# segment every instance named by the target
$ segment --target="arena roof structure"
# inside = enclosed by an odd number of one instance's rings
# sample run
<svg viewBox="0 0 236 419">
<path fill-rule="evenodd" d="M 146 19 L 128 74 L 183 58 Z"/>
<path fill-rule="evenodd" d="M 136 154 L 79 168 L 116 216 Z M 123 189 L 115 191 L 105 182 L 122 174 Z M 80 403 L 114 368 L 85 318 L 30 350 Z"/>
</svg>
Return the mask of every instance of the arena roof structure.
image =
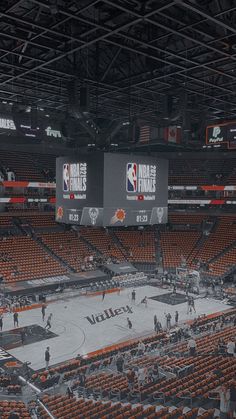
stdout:
<svg viewBox="0 0 236 419">
<path fill-rule="evenodd" d="M 200 127 L 208 122 L 234 119 L 236 108 L 235 92 L 236 80 L 235 60 L 236 30 L 235 25 L 236 5 L 233 0 L 85 0 L 9 0 L 0 3 L 0 55 L 1 59 L 0 74 L 0 101 L 7 106 L 29 106 L 58 118 L 67 113 L 80 120 L 80 129 L 89 137 L 92 131 L 105 126 L 109 132 L 117 129 L 117 122 L 124 124 L 132 121 L 143 120 L 157 126 L 167 126 L 173 124 L 181 124 L 185 131 L 191 130 L 190 124 Z M 76 106 L 80 98 L 82 88 L 85 96 L 85 110 Z M 90 127 L 84 130 L 88 118 Z"/>
</svg>

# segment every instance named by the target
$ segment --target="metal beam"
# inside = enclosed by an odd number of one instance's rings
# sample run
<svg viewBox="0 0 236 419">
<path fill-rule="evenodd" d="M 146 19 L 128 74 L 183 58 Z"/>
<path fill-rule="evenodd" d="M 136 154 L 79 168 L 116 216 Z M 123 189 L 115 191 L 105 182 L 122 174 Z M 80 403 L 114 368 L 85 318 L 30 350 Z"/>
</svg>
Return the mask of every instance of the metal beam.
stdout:
<svg viewBox="0 0 236 419">
<path fill-rule="evenodd" d="M 177 3 L 182 6 L 202 16 L 208 20 L 221 27 L 235 34 L 236 34 L 236 28 L 235 28 L 223 21 L 219 19 L 218 19 L 205 11 L 201 8 L 188 1 L 184 0 L 176 0 Z"/>
<path fill-rule="evenodd" d="M 205 43 L 195 39 L 185 34 L 179 33 L 179 31 L 171 28 L 170 27 L 155 21 L 149 18 L 145 18 L 145 22 L 146 21 L 157 27 L 169 32 L 174 35 L 182 37 L 191 41 L 192 42 L 207 48 L 207 46 Z M 193 64 L 197 67 L 202 67 L 208 70 L 216 72 L 221 71 L 219 70 L 210 68 L 204 64 L 199 63 L 194 61 L 187 57 L 188 49 L 186 49 L 186 57 L 181 57 L 177 54 L 162 48 L 154 46 L 151 46 L 151 48 L 156 50 L 156 51 L 165 53 L 165 55 L 173 56 L 174 58 L 181 59 L 183 61 L 189 62 Z M 122 10 L 124 10 L 134 16 L 141 16 L 140 13 L 131 10 L 119 5 L 111 0 L 103 0 L 107 3 Z M 127 39 L 137 42 L 145 46 L 150 48 L 150 44 L 141 40 L 126 34 L 120 32 L 119 36 L 123 36 Z M 220 54 L 229 59 L 236 61 L 236 55 L 233 55 L 213 47 L 209 46 L 210 49 Z M 189 68 L 191 69 L 186 69 L 186 71 L 191 71 L 195 68 Z M 233 76 L 225 74 L 225 76 L 231 77 Z M 170 65 L 175 65 L 174 63 Z"/>
<path fill-rule="evenodd" d="M 122 25 L 117 26 L 116 28 L 112 30 L 108 33 L 101 35 L 87 42 L 84 42 L 83 44 L 61 54 L 60 55 L 50 59 L 47 63 L 42 63 L 36 66 L 32 69 L 27 70 L 20 74 L 9 78 L 8 80 L 0 83 L 0 85 L 8 83 L 13 81 L 26 75 L 32 73 L 30 72 L 35 71 L 45 67 L 60 60 L 68 55 L 78 51 L 84 48 L 88 48 L 89 46 L 94 44 L 100 41 L 104 40 L 113 34 L 117 34 L 118 33 L 122 30 L 127 29 L 132 26 L 142 21 L 142 18 L 139 18 L 132 20 Z M 158 8 L 157 8 L 147 13 L 144 17 L 147 18 L 151 16 L 156 13 L 157 13 L 158 10 L 163 10 L 170 6 L 163 6 Z M 175 1 L 171 2 L 173 4 L 174 2 Z"/>
<path fill-rule="evenodd" d="M 122 48 L 118 48 L 118 49 L 111 60 L 110 63 L 103 74 L 101 78 L 101 81 L 103 81 L 106 77 L 112 67 L 119 55 L 122 50 Z"/>
<path fill-rule="evenodd" d="M 100 0 L 93 0 L 90 4 L 81 8 L 74 16 L 78 16 L 81 13 L 85 11 L 89 8 L 97 4 Z M 65 23 L 69 21 L 71 17 L 67 17 L 61 21 L 59 21 L 54 24 L 49 28 L 52 29 L 53 29 L 60 25 Z M 47 33 L 47 28 L 45 31 L 36 35 L 31 38 L 31 42 L 30 43 L 40 37 Z M 0 59 L 2 59 L 6 57 L 7 55 L 11 53 L 11 51 L 8 52 L 8 53 L 3 56 L 0 57 Z M 13 51 L 17 50 L 17 49 L 22 46 L 20 45 L 15 48 L 14 49 Z M 36 4 L 37 4 L 37 2 L 32 0 L 30 1 Z M 19 3 L 20 4 L 23 0 L 19 0 L 18 4 Z M 50 8 L 49 4 L 44 6 Z M 24 42 L 28 41 L 26 40 L 22 41 Z M 60 53 L 61 53 L 61 51 L 57 51 Z M 8 10 L 11 11 L 11 9 Z M 39 46 L 41 45 L 39 44 L 38 44 Z"/>
</svg>

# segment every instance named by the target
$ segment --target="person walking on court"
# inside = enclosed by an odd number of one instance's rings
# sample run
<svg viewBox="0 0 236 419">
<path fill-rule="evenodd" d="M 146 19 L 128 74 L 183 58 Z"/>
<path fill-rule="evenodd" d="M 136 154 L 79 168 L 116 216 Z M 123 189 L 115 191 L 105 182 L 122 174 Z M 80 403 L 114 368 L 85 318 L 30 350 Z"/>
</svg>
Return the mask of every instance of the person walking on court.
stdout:
<svg viewBox="0 0 236 419">
<path fill-rule="evenodd" d="M 136 292 L 134 289 L 131 294 L 131 303 L 132 301 L 135 305 L 136 296 Z"/>
<path fill-rule="evenodd" d="M 157 331 L 157 321 L 158 323 L 157 317 L 158 316 L 154 315 L 154 330 Z"/>
<path fill-rule="evenodd" d="M 146 309 L 147 307 L 147 296 L 146 296 L 141 300 L 140 304 L 144 304 Z"/>
<path fill-rule="evenodd" d="M 192 306 L 191 299 L 192 298 L 188 297 L 187 304 L 187 314 L 190 314 L 188 313 L 192 314 Z"/>
<path fill-rule="evenodd" d="M 130 329 L 132 329 L 132 323 L 129 318 L 127 318 L 127 322 L 129 330 Z"/>
<path fill-rule="evenodd" d="M 46 324 L 45 329 L 49 329 L 47 330 L 51 329 L 51 322 L 52 318 L 52 314 L 51 312 L 49 316 L 48 316 Z"/>
<path fill-rule="evenodd" d="M 166 321 L 167 329 L 170 329 L 171 327 L 171 319 L 172 317 L 170 313 L 169 313 L 167 314 L 166 315 Z"/>
<path fill-rule="evenodd" d="M 175 295 L 176 295 L 177 291 L 177 287 L 176 282 L 175 280 L 173 287 L 173 289 L 172 294 Z"/>
<path fill-rule="evenodd" d="M 196 313 L 195 304 L 194 298 L 192 296 L 191 299 L 191 306 L 195 313 Z"/>
<path fill-rule="evenodd" d="M 106 293 L 105 289 L 104 291 L 103 289 L 102 298 L 102 302 L 104 300 Z"/>
<path fill-rule="evenodd" d="M 2 333 L 3 323 L 3 316 L 1 313 L 0 318 L 0 329 Z"/>
<path fill-rule="evenodd" d="M 50 357 L 51 357 L 50 353 L 50 349 L 51 348 L 47 347 L 45 353 L 45 359 L 46 369 L 48 369 L 49 365 Z"/>
<path fill-rule="evenodd" d="M 42 315 L 42 320 L 44 321 L 45 320 L 46 308 L 46 304 L 44 303 L 42 303 L 41 311 Z"/>
<path fill-rule="evenodd" d="M 16 312 L 15 311 L 13 315 L 14 327 L 18 326 L 17 327 L 19 326 L 18 316 L 18 313 Z"/>
<path fill-rule="evenodd" d="M 24 328 L 22 328 L 20 332 L 21 340 L 22 345 L 24 346 L 25 341 L 26 333 Z"/>
<path fill-rule="evenodd" d="M 175 324 L 178 325 L 179 314 L 177 310 L 175 313 Z"/>
</svg>

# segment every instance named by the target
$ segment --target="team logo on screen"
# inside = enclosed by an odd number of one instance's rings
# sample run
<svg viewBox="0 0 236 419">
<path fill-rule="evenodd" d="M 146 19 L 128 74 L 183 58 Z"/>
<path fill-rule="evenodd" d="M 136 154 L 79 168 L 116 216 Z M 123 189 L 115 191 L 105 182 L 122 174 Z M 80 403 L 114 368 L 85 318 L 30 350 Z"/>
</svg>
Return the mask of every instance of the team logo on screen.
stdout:
<svg viewBox="0 0 236 419">
<path fill-rule="evenodd" d="M 114 216 L 111 218 L 110 223 L 111 224 L 113 225 L 119 222 L 122 223 L 123 223 L 126 217 L 126 213 L 125 210 L 120 208 L 116 210 Z"/>
<path fill-rule="evenodd" d="M 137 164 L 135 163 L 128 163 L 127 166 L 127 178 L 126 176 L 127 182 L 127 187 L 126 185 L 127 192 L 137 192 Z"/>
<path fill-rule="evenodd" d="M 63 167 L 63 190 L 65 191 L 69 191 L 69 177 L 70 179 L 69 172 L 69 164 L 64 164 Z"/>
<path fill-rule="evenodd" d="M 64 164 L 63 165 L 63 191 L 66 192 L 85 192 L 87 188 L 87 163 L 66 163 Z"/>
<path fill-rule="evenodd" d="M 156 212 L 157 210 L 157 219 L 159 224 L 163 222 L 162 221 L 164 216 L 164 208 L 162 207 L 157 207 Z"/>
<path fill-rule="evenodd" d="M 99 209 L 97 208 L 89 208 L 89 215 L 92 225 L 96 225 L 97 220 L 99 213 Z"/>
<path fill-rule="evenodd" d="M 61 206 L 57 208 L 56 218 L 58 219 L 62 219 L 64 214 L 63 206 L 62 208 Z"/>
<path fill-rule="evenodd" d="M 212 134 L 214 138 L 217 138 L 221 132 L 221 130 L 219 126 L 215 126 L 213 129 L 213 134 Z"/>
<path fill-rule="evenodd" d="M 221 127 L 219 126 L 214 126 L 212 131 L 212 135 L 209 136 L 208 141 L 210 143 L 217 143 L 225 141 L 224 134 Z"/>
<path fill-rule="evenodd" d="M 156 165 L 143 164 L 131 163 L 127 163 L 126 174 L 126 191 L 130 193 L 156 193 L 156 172 L 157 170 Z"/>
</svg>

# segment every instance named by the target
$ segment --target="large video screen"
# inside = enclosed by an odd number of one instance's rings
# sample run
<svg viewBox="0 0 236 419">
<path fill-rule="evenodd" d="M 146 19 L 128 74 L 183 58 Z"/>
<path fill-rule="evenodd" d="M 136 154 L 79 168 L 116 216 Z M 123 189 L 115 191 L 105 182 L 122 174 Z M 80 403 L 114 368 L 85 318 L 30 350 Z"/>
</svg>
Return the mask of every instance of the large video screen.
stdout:
<svg viewBox="0 0 236 419">
<path fill-rule="evenodd" d="M 227 144 L 228 149 L 235 149 L 236 147 L 236 122 L 229 122 L 227 123 L 209 126 L 206 129 L 206 143 L 212 145 Z"/>
<path fill-rule="evenodd" d="M 120 154 L 106 153 L 104 159 L 104 199 L 103 222 L 104 226 L 117 226 L 142 225 L 166 223 L 167 219 L 168 185 L 168 164 L 167 160 L 158 159 L 154 157 Z"/>
<path fill-rule="evenodd" d="M 57 159 L 56 170 L 57 175 L 56 182 L 56 220 L 61 223 L 70 224 L 100 226 L 114 226 L 147 225 L 167 223 L 168 177 L 168 162 L 154 157 L 112 153 L 96 153 L 89 155 L 74 157 L 62 157 Z"/>
<path fill-rule="evenodd" d="M 97 225 L 102 225 L 103 190 L 103 156 L 97 152 L 96 154 L 74 157 L 63 157 L 57 158 L 56 165 L 56 220 L 59 222 L 68 224 Z"/>
</svg>

